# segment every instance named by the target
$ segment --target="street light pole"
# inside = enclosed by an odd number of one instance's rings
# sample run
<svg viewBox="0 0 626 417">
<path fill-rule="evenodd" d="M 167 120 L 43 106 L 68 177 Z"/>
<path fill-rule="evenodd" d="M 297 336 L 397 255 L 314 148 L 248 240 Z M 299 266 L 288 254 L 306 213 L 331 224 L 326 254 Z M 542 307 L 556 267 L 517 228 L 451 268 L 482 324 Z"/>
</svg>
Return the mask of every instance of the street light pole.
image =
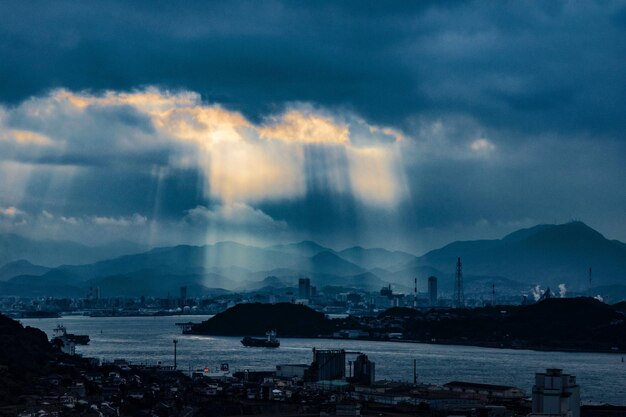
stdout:
<svg viewBox="0 0 626 417">
<path fill-rule="evenodd" d="M 178 341 L 177 339 L 173 339 L 174 347 L 174 369 L 178 368 L 177 367 L 177 345 Z"/>
</svg>

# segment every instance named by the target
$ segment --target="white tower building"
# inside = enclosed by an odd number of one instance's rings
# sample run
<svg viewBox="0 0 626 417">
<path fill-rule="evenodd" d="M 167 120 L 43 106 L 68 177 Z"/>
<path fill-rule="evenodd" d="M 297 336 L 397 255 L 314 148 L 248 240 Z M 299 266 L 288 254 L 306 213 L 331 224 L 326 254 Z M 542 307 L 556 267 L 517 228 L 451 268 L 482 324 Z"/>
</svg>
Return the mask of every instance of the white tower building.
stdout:
<svg viewBox="0 0 626 417">
<path fill-rule="evenodd" d="M 545 415 L 569 417 L 580 417 L 580 388 L 576 381 L 576 377 L 568 374 L 563 374 L 561 369 L 547 369 L 545 373 L 536 373 L 535 378 L 535 384 L 532 391 L 532 415 Z"/>
</svg>

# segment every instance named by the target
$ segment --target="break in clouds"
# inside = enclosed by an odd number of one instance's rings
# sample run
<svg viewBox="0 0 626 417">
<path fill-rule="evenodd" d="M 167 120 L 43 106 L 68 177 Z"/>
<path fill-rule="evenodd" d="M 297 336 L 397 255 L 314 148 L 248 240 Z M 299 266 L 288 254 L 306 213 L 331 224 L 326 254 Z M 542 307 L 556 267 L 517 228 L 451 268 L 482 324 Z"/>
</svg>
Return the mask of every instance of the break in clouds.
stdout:
<svg viewBox="0 0 626 417">
<path fill-rule="evenodd" d="M 14 107 L 3 107 L 0 114 L 0 143 L 3 207 L 2 216 L 17 228 L 28 229 L 31 221 L 48 230 L 110 228 L 160 228 L 160 219 L 169 227 L 196 228 L 214 238 L 226 237 L 237 231 L 248 233 L 285 233 L 289 230 L 287 221 L 274 219 L 257 206 L 262 203 L 300 200 L 313 192 L 324 193 L 323 198 L 352 199 L 355 204 L 387 210 L 393 209 L 407 194 L 401 160 L 404 136 L 395 129 L 372 125 L 353 114 L 334 115 L 306 104 L 292 104 L 280 113 L 269 115 L 259 123 L 252 122 L 240 113 L 215 104 L 205 103 L 193 91 L 171 92 L 152 88 L 130 93 L 108 91 L 99 95 L 61 90 L 26 100 Z M 181 198 L 189 204 L 177 212 L 159 213 L 160 200 L 175 200 Z M 108 212 L 109 198 L 124 206 L 146 197 L 150 200 L 117 215 Z M 172 189 L 164 189 L 167 181 L 182 182 Z M 156 183 L 154 188 L 137 185 L 141 180 Z"/>
<path fill-rule="evenodd" d="M 489 212 L 504 204 L 524 204 L 525 196 L 506 184 L 517 180 L 543 182 L 538 159 L 541 154 L 561 153 L 561 141 L 543 140 L 540 149 L 527 144 L 512 154 L 490 136 L 497 135 L 472 120 L 455 118 L 422 121 L 410 135 L 390 127 L 372 124 L 352 112 L 333 112 L 307 103 L 294 103 L 255 122 L 218 104 L 204 102 L 197 93 L 149 88 L 128 93 L 111 91 L 98 94 L 57 89 L 43 96 L 27 99 L 15 106 L 0 108 L 0 172 L 2 176 L 0 221 L 4 230 L 54 238 L 73 237 L 90 243 L 125 238 L 149 244 L 186 242 L 199 243 L 229 239 L 257 243 L 308 238 L 312 237 L 345 245 L 352 239 L 374 245 L 383 236 L 393 245 L 402 246 L 444 231 L 478 233 L 491 229 L 498 231 L 530 225 L 535 220 L 520 211 L 503 220 L 488 220 Z M 501 178 L 503 172 L 518 172 L 521 177 Z M 583 147 L 585 141 L 571 141 L 567 147 Z M 561 186 L 570 178 L 555 171 L 554 180 L 563 175 Z M 602 155 L 590 153 L 589 160 Z M 470 224 L 458 226 L 467 218 Z"/>
</svg>

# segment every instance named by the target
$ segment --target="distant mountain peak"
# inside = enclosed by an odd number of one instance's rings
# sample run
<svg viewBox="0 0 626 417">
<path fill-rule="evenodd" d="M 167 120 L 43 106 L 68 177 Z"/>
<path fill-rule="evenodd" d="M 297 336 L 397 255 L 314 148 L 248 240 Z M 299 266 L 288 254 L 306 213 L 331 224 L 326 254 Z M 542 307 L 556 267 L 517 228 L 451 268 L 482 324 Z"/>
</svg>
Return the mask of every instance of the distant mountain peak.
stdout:
<svg viewBox="0 0 626 417">
<path fill-rule="evenodd" d="M 453 269 L 455 259 L 460 256 L 466 266 L 465 271 L 469 274 L 501 276 L 531 284 L 556 285 L 563 283 L 576 292 L 587 288 L 587 269 L 593 267 L 596 282 L 604 285 L 621 283 L 626 272 L 626 245 L 616 241 L 609 241 L 603 235 L 581 221 L 573 221 L 562 224 L 544 224 L 516 231 L 499 240 L 454 242 L 424 255 L 415 264 L 430 265 L 450 273 Z"/>
<path fill-rule="evenodd" d="M 502 240 L 510 242 L 522 240 L 539 236 L 553 236 L 556 238 L 570 238 L 575 237 L 582 238 L 586 237 L 596 239 L 600 238 L 604 239 L 603 235 L 583 222 L 581 221 L 573 221 L 561 224 L 542 224 L 516 231 L 505 236 Z"/>
<path fill-rule="evenodd" d="M 275 245 L 265 248 L 269 250 L 280 251 L 280 252 L 297 254 L 305 256 L 313 256 L 319 253 L 326 251 L 330 252 L 334 252 L 334 250 L 323 246 L 314 241 L 310 240 L 304 240 L 299 242 L 294 243 L 282 244 Z"/>
</svg>

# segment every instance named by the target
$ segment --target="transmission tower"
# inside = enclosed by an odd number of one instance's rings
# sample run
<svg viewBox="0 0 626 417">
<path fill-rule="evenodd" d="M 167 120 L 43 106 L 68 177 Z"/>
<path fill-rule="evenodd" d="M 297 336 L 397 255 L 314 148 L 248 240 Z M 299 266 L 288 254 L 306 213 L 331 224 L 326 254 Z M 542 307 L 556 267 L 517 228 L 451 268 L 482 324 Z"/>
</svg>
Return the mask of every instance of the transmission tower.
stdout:
<svg viewBox="0 0 626 417">
<path fill-rule="evenodd" d="M 457 260 L 456 269 L 455 281 L 454 292 L 454 306 L 457 308 L 463 307 L 464 305 L 463 282 L 462 275 L 462 266 L 461 259 L 460 256 Z"/>
</svg>

